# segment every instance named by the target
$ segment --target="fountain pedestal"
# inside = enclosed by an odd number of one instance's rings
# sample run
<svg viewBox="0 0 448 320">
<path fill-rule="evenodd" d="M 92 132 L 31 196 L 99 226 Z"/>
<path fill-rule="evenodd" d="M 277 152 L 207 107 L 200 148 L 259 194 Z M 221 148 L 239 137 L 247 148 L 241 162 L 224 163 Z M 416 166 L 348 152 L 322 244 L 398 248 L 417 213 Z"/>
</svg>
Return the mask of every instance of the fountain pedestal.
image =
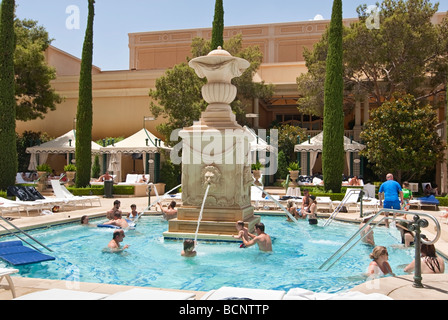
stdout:
<svg viewBox="0 0 448 320">
<path fill-rule="evenodd" d="M 237 234 L 235 223 L 240 220 L 244 221 L 250 232 L 254 232 L 254 225 L 260 221 L 260 217 L 254 215 L 254 209 L 251 205 L 250 196 L 250 187 L 253 181 L 249 157 L 249 137 L 236 121 L 229 104 L 236 98 L 237 89 L 230 82 L 232 78 L 240 76 L 249 65 L 246 60 L 232 56 L 226 51 L 219 48 L 206 56 L 193 59 L 189 64 L 199 77 L 207 77 L 208 83 L 201 89 L 204 100 L 209 103 L 207 109 L 202 113 L 201 118 L 190 127 L 183 129 L 179 134 L 182 140 L 182 207 L 178 209 L 178 218 L 169 221 L 169 230 L 163 234 L 165 238 L 194 238 L 201 207 L 204 197 L 206 187 L 210 185 L 199 229 L 198 239 L 213 239 L 230 240 L 232 234 Z"/>
</svg>

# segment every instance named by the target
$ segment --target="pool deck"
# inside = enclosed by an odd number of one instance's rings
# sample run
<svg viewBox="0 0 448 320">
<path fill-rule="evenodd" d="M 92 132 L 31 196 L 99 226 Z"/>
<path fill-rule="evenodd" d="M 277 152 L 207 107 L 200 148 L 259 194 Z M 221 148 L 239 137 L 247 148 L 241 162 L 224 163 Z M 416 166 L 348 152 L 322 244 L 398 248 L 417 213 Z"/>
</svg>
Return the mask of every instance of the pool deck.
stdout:
<svg viewBox="0 0 448 320">
<path fill-rule="evenodd" d="M 381 293 L 397 300 L 448 300 L 448 274 L 440 274 L 436 275 L 422 275 L 424 288 L 413 288 L 413 275 L 381 278 L 375 282 L 367 282 L 352 289 L 352 291 L 359 291 L 365 293 Z M 137 210 L 142 210 L 148 206 L 148 197 L 130 197 L 128 198 L 101 198 L 101 206 L 69 208 L 53 215 L 39 215 L 34 211 L 28 216 L 23 211 L 20 218 L 17 214 L 7 214 L 3 216 L 16 218 L 12 221 L 18 227 L 23 229 L 41 227 L 64 223 L 68 221 L 80 221 L 81 216 L 100 217 L 113 207 L 113 200 L 121 200 L 121 208 L 123 212 L 128 212 L 131 204 L 137 204 Z M 17 297 L 33 292 L 52 288 L 69 289 L 109 294 L 134 288 L 129 286 L 114 285 L 91 283 L 75 283 L 57 280 L 37 279 L 13 276 L 13 280 Z M 413 212 L 426 212 L 438 218 L 443 233 L 436 245 L 438 253 L 448 258 L 448 225 L 446 220 L 440 221 L 439 215 L 447 209 L 441 207 L 439 211 L 429 211 L 413 210 Z M 360 221 L 358 214 L 354 213 L 338 213 L 338 220 L 356 223 Z M 4 279 L 0 285 L 0 300 L 12 300 L 12 295 Z M 434 232 L 434 225 L 430 222 L 430 226 L 422 231 L 432 240 Z M 195 292 L 195 299 L 200 299 L 206 292 Z M 153 211 L 147 214 L 161 214 Z M 320 214 L 321 218 L 329 214 Z M 7 225 L 2 221 L 1 224 Z"/>
</svg>

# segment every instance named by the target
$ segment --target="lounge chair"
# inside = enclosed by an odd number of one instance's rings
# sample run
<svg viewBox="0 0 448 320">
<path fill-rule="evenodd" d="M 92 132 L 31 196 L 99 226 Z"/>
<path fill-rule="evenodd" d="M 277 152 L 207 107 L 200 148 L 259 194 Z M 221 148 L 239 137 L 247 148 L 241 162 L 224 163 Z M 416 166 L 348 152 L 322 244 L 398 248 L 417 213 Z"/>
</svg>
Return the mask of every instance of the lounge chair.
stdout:
<svg viewBox="0 0 448 320">
<path fill-rule="evenodd" d="M 240 299 L 263 300 L 282 300 L 286 292 L 282 290 L 251 289 L 247 288 L 223 287 L 219 289 L 210 291 L 203 296 L 200 300 L 223 300 Z"/>
<path fill-rule="evenodd" d="M 317 197 L 316 199 L 317 203 L 317 207 L 319 211 L 326 210 L 330 212 L 333 210 L 333 202 L 330 197 Z"/>
<path fill-rule="evenodd" d="M 334 208 L 335 211 L 340 210 L 342 206 L 346 207 L 346 208 L 348 212 L 352 211 L 356 211 L 358 207 L 358 200 L 362 189 L 358 188 L 347 188 L 346 193 L 342 201 L 335 201 L 334 200 L 333 205 L 337 205 L 335 209 Z"/>
<path fill-rule="evenodd" d="M 259 189 L 259 188 L 255 186 L 251 186 L 251 204 L 257 209 L 263 208 L 268 210 L 269 209 L 274 208 L 272 209 L 276 209 L 278 208 L 278 204 L 267 196 L 263 196 L 263 191 Z M 280 201 L 280 197 L 277 195 L 272 195 L 272 196 L 275 200 Z M 259 187 L 262 188 L 262 186 Z"/>
<path fill-rule="evenodd" d="M 108 294 L 89 292 L 79 291 L 75 290 L 57 289 L 50 289 L 48 290 L 38 291 L 15 298 L 14 300 L 100 300 L 106 298 Z"/>
<path fill-rule="evenodd" d="M 138 182 L 138 174 L 128 174 L 127 173 L 125 182 L 119 182 L 118 185 L 130 185 L 134 184 Z"/>
<path fill-rule="evenodd" d="M 104 300 L 193 300 L 195 296 L 195 293 L 165 290 L 157 289 L 148 289 L 134 288 L 129 290 L 116 293 L 104 298 Z"/>
<path fill-rule="evenodd" d="M 317 293 L 304 289 L 298 288 L 294 288 L 289 290 L 282 300 L 393 300 L 386 295 L 375 293 L 370 294 L 366 294 L 359 292 L 355 291 L 343 292 L 333 294 L 325 293 Z"/>
<path fill-rule="evenodd" d="M 31 181 L 27 181 L 23 179 L 21 171 L 20 173 L 19 171 L 16 175 L 16 184 L 27 184 L 32 183 Z"/>
<path fill-rule="evenodd" d="M 28 216 L 29 216 L 29 211 L 35 210 L 39 212 L 39 213 L 43 211 L 41 210 L 44 209 L 44 205 L 40 202 L 34 202 L 28 201 L 28 202 L 17 200 L 15 201 L 0 197 L 0 202 L 4 204 L 6 207 L 9 206 L 19 206 L 19 211 L 26 211 Z"/>
<path fill-rule="evenodd" d="M 101 202 L 100 197 L 96 196 L 76 196 L 71 193 L 67 189 L 63 184 L 62 186 L 58 180 L 51 180 L 51 184 L 53 189 L 53 191 L 56 197 L 64 199 L 69 203 L 73 203 L 75 206 L 77 203 L 81 203 L 84 206 L 86 202 L 89 202 L 93 207 L 93 201 L 98 201 L 98 202 L 101 207 Z"/>
<path fill-rule="evenodd" d="M 288 187 L 286 194 L 286 196 L 295 197 L 301 197 L 301 192 L 300 187 L 292 188 L 294 187 Z"/>
<path fill-rule="evenodd" d="M 20 272 L 19 271 L 18 269 L 2 268 L 0 268 L 0 283 L 4 277 L 7 281 L 9 286 L 10 291 L 11 290 L 13 298 L 16 298 L 15 287 L 10 275 L 16 273 Z"/>
<path fill-rule="evenodd" d="M 7 191 L 9 196 L 16 196 L 16 202 L 21 202 L 24 206 L 28 203 L 40 203 L 44 207 L 51 209 L 52 207 L 57 205 L 60 206 L 64 206 L 65 202 L 64 199 L 58 198 L 48 198 L 41 195 L 34 187 L 26 186 L 8 186 Z"/>
<path fill-rule="evenodd" d="M 363 210 L 366 209 L 377 213 L 379 205 L 379 201 L 375 196 L 376 192 L 375 190 L 375 186 L 371 184 L 367 184 L 363 186 L 363 189 L 364 195 L 362 199 Z M 360 210 L 361 203 L 359 201 L 357 204 L 358 210 Z"/>
<path fill-rule="evenodd" d="M 16 211 L 20 216 L 20 208 L 21 208 L 19 204 L 10 203 L 6 203 L 0 200 L 0 211 L 2 218 L 5 212 L 6 213 L 12 213 Z"/>
</svg>

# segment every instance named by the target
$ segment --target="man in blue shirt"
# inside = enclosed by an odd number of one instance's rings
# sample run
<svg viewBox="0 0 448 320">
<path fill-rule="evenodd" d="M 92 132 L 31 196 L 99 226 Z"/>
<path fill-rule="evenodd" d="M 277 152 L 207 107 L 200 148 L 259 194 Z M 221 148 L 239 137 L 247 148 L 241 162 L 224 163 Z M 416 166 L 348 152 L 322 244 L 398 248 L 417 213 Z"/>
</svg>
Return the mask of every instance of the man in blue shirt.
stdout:
<svg viewBox="0 0 448 320">
<path fill-rule="evenodd" d="M 387 181 L 383 183 L 380 187 L 378 195 L 379 195 L 380 205 L 381 206 L 383 201 L 382 200 L 384 196 L 384 203 L 383 208 L 388 209 L 400 210 L 403 199 L 403 194 L 402 189 L 399 183 L 394 180 L 393 176 L 390 172 L 386 177 Z M 386 222 L 386 226 L 389 227 L 389 221 L 387 218 Z M 386 217 L 389 215 L 388 212 L 385 212 Z"/>
</svg>

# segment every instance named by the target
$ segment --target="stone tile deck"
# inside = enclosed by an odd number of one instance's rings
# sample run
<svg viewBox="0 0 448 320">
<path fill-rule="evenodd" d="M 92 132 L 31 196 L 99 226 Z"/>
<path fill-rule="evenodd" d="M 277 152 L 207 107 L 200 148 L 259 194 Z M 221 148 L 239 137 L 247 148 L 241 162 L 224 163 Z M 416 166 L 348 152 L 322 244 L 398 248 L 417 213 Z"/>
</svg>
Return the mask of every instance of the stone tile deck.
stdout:
<svg viewBox="0 0 448 320">
<path fill-rule="evenodd" d="M 360 291 L 366 293 L 381 293 L 398 300 L 429 299 L 448 299 L 448 274 L 440 275 L 423 275 L 423 283 L 426 288 L 418 289 L 413 287 L 413 275 L 382 278 L 374 283 L 367 282 L 352 289 L 352 291 Z M 81 216 L 86 215 L 93 217 L 103 216 L 107 210 L 112 208 L 114 200 L 120 199 L 122 212 L 129 212 L 131 204 L 137 204 L 137 210 L 142 210 L 148 206 L 148 198 L 143 196 L 138 198 L 101 198 L 102 205 L 94 207 L 86 206 L 85 208 L 79 207 L 70 209 L 51 215 L 43 216 L 34 212 L 27 216 L 23 211 L 21 217 L 5 214 L 5 217 L 9 216 L 17 218 L 13 220 L 14 224 L 23 229 L 62 223 L 69 221 L 80 221 Z M 133 287 L 125 286 L 91 283 L 80 283 L 78 288 L 72 288 L 73 284 L 64 281 L 41 279 L 35 279 L 13 276 L 17 297 L 35 291 L 56 288 L 72 289 L 109 294 L 126 290 Z M 442 235 L 436 246 L 440 254 L 448 258 L 448 225 L 445 220 L 441 223 Z M 0 300 L 12 300 L 12 295 L 5 281 L 0 284 Z M 338 218 L 351 222 L 360 222 L 358 214 L 339 213 Z M 430 224 L 423 232 L 431 239 L 434 232 L 434 225 Z M 441 208 L 441 211 L 419 211 L 429 213 L 437 217 L 447 208 Z M 196 292 L 196 299 L 200 299 L 205 292 Z M 154 211 L 147 214 L 160 214 Z"/>
</svg>

